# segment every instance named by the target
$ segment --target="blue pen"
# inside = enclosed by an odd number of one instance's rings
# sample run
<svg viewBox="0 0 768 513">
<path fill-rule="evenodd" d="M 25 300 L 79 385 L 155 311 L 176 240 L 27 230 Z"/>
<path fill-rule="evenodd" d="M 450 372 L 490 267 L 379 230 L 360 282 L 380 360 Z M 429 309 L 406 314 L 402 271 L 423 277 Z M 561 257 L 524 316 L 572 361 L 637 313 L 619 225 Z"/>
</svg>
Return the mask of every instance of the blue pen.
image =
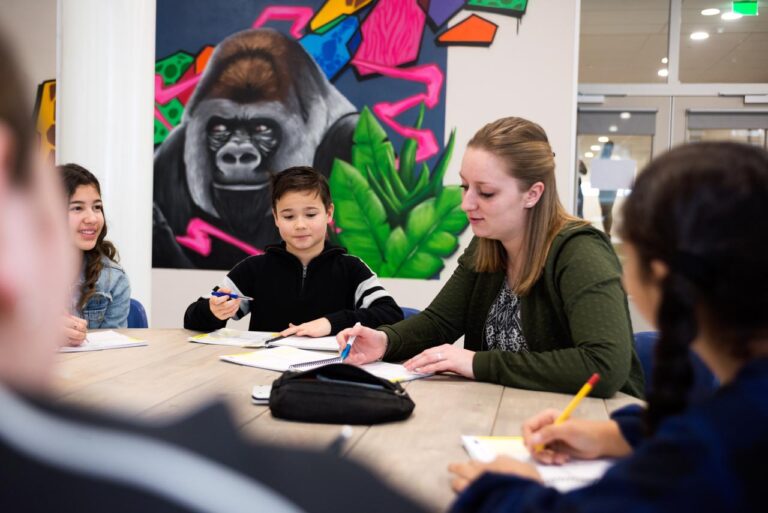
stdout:
<svg viewBox="0 0 768 513">
<path fill-rule="evenodd" d="M 350 352 L 351 348 L 355 341 L 357 335 L 353 335 L 347 340 L 347 344 L 343 350 L 340 357 L 342 361 L 346 359 L 348 356 Z M 356 327 L 362 325 L 360 324 L 362 323 L 358 322 L 353 326 Z"/>
<path fill-rule="evenodd" d="M 254 299 L 251 297 L 243 295 L 239 295 L 235 293 L 228 293 L 217 291 L 212 291 L 210 295 L 218 297 L 228 296 L 232 299 L 237 299 L 253 301 Z"/>
</svg>

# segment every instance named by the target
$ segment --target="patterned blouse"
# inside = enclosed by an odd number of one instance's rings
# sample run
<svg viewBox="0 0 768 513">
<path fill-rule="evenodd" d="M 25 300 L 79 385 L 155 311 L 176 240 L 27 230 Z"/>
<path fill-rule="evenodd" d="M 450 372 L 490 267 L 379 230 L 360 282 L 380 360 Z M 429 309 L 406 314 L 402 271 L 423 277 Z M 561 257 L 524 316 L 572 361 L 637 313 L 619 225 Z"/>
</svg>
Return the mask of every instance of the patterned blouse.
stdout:
<svg viewBox="0 0 768 513">
<path fill-rule="evenodd" d="M 495 301 L 489 311 L 485 326 L 485 344 L 488 350 L 496 349 L 513 352 L 527 352 L 529 348 L 522 331 L 520 297 L 513 293 L 509 287 L 507 280 L 505 279 L 502 287 Z"/>
</svg>

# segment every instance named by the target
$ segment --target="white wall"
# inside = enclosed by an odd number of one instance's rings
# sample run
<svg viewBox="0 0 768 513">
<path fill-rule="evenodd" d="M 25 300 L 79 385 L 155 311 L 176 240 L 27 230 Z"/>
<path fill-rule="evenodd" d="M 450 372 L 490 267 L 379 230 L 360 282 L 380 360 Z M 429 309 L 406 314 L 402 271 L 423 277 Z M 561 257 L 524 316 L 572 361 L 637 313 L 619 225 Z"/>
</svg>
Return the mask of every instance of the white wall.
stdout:
<svg viewBox="0 0 768 513">
<path fill-rule="evenodd" d="M 531 2 L 517 32 L 517 20 L 505 16 L 482 13 L 499 26 L 494 43 L 490 48 L 454 47 L 448 49 L 447 81 L 446 138 L 453 126 L 458 129 L 456 149 L 445 182 L 459 184 L 458 174 L 460 161 L 467 141 L 483 124 L 503 116 L 521 116 L 539 123 L 547 132 L 556 155 L 559 196 L 568 209 L 572 209 L 574 177 L 578 40 L 580 2 L 572 0 L 550 0 Z M 177 327 L 182 324 L 184 311 L 189 302 L 206 292 L 224 276 L 223 272 L 152 269 L 153 327 Z M 471 238 L 471 230 L 467 229 L 461 240 L 461 248 L 447 263 L 440 280 L 383 279 L 384 285 L 401 305 L 423 309 L 437 293 L 455 268 L 458 256 Z M 470 14 L 466 11 L 456 17 L 452 24 Z"/>
<path fill-rule="evenodd" d="M 37 85 L 46 80 L 54 79 L 56 74 L 56 0 L 1 0 L 0 5 L 0 28 L 5 38 L 13 45 L 20 63 L 26 74 L 30 95 L 30 101 L 33 101 Z"/>
<path fill-rule="evenodd" d="M 57 76 L 57 163 L 75 162 L 91 170 L 100 180 L 109 231 L 108 238 L 116 244 L 121 257 L 120 261 L 130 278 L 133 297 L 142 301 L 151 317 L 151 263 L 153 156 L 153 132 L 155 0 L 59 0 L 59 68 Z"/>
</svg>

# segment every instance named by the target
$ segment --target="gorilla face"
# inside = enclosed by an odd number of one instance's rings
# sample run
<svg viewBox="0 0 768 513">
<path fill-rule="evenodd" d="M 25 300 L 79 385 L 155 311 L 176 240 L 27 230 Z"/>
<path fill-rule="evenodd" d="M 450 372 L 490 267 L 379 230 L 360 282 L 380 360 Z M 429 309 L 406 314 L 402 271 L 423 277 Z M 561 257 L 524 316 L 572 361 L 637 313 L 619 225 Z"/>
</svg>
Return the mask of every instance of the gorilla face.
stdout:
<svg viewBox="0 0 768 513">
<path fill-rule="evenodd" d="M 213 115 L 207 123 L 206 133 L 210 159 L 214 164 L 212 183 L 213 188 L 244 191 L 264 188 L 268 182 L 268 175 L 263 171 L 269 167 L 269 159 L 280 144 L 281 132 L 279 125 L 273 119 L 263 118 L 225 118 Z"/>
<path fill-rule="evenodd" d="M 206 99 L 198 105 L 186 128 L 187 143 L 184 149 L 187 179 L 191 195 L 197 204 L 213 216 L 230 219 L 230 227 L 249 232 L 253 225 L 263 223 L 265 216 L 271 215 L 271 204 L 268 191 L 268 174 L 296 165 L 305 165 L 313 160 L 314 148 L 320 143 L 320 135 L 311 122 L 307 122 L 292 101 L 278 102 L 263 102 L 259 104 L 241 104 L 225 99 Z"/>
</svg>

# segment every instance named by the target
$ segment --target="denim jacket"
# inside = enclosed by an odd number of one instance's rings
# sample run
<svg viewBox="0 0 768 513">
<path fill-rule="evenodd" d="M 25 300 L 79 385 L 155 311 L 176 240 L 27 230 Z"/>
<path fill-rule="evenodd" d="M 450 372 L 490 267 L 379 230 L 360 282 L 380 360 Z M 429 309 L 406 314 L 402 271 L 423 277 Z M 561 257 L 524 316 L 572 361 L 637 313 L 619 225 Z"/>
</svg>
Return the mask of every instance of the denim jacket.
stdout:
<svg viewBox="0 0 768 513">
<path fill-rule="evenodd" d="M 88 301 L 82 311 L 77 314 L 88 321 L 88 329 L 113 328 L 126 328 L 130 305 L 130 285 L 127 275 L 119 265 L 106 257 L 102 255 L 103 268 L 95 286 L 95 293 Z"/>
</svg>

